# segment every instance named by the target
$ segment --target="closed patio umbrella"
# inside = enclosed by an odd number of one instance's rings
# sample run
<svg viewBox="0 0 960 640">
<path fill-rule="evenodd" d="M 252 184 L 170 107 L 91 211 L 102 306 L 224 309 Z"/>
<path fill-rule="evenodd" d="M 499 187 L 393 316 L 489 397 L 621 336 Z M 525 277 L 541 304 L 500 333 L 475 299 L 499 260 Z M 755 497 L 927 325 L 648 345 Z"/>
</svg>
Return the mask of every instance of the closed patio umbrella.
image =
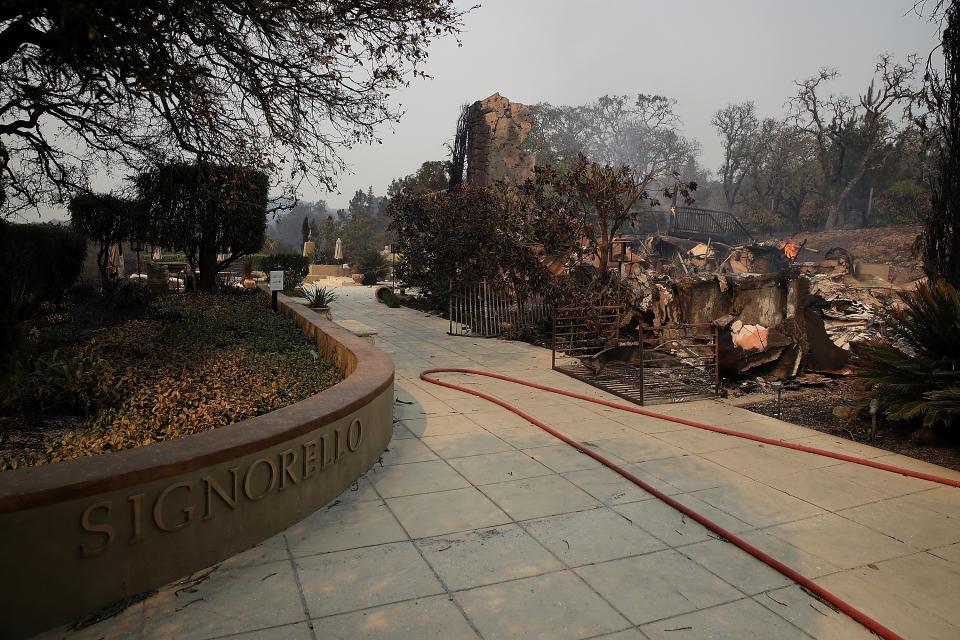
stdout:
<svg viewBox="0 0 960 640">
<path fill-rule="evenodd" d="M 343 260 L 343 254 L 342 239 L 338 238 L 335 245 L 334 258 L 336 260 Z"/>
</svg>

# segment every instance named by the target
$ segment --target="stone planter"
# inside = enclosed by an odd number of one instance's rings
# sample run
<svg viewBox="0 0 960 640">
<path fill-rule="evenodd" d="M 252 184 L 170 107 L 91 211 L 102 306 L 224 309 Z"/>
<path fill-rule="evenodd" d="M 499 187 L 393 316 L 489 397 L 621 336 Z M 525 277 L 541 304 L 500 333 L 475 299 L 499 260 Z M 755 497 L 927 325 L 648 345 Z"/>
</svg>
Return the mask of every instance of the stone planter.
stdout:
<svg viewBox="0 0 960 640">
<path fill-rule="evenodd" d="M 328 320 L 332 321 L 332 315 L 331 311 L 329 307 L 310 307 L 314 312 L 320 315 Z"/>
<path fill-rule="evenodd" d="M 341 382 L 304 400 L 247 420 L 164 442 L 31 468 L 4 471 L 0 476 L 0 571 L 5 581 L 0 600 L 0 638 L 24 638 L 220 562 L 292 526 L 335 498 L 375 464 L 391 439 L 394 398 L 394 368 L 390 358 L 363 339 L 313 313 L 280 292 L 277 309 L 315 341 L 317 351 L 336 362 L 345 375 Z"/>
<path fill-rule="evenodd" d="M 355 284 L 360 285 L 362 282 L 363 278 L 363 274 L 352 274 L 352 277 L 355 283 Z"/>
</svg>

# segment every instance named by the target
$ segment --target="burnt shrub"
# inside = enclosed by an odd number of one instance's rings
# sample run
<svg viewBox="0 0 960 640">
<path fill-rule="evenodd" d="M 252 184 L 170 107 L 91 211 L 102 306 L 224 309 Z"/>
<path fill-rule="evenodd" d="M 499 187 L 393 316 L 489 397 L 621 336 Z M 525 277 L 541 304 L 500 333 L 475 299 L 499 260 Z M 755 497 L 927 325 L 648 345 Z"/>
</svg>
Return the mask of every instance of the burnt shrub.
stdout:
<svg viewBox="0 0 960 640">
<path fill-rule="evenodd" d="M 537 201 L 535 187 L 514 189 L 499 185 L 492 187 L 461 184 L 446 192 L 418 193 L 405 190 L 393 197 L 387 211 L 391 219 L 390 229 L 397 237 L 396 250 L 399 256 L 395 266 L 397 279 L 409 286 L 419 288 L 429 303 L 440 309 L 447 308 L 450 286 L 472 286 L 485 279 L 513 290 L 521 298 L 527 294 L 544 292 L 554 281 L 544 256 L 561 261 L 571 252 L 581 234 L 579 226 L 565 214 L 562 208 L 546 209 Z"/>
</svg>

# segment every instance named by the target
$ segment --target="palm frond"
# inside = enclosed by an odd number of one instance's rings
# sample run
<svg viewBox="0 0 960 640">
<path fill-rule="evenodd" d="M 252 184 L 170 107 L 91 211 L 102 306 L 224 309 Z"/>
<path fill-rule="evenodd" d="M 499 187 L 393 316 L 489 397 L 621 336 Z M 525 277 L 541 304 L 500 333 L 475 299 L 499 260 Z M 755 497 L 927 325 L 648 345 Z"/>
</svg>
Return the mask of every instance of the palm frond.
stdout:
<svg viewBox="0 0 960 640">
<path fill-rule="evenodd" d="M 865 345 L 861 356 L 857 359 L 858 375 L 869 383 L 868 396 L 879 399 L 890 419 L 907 421 L 922 416 L 924 426 L 932 426 L 940 422 L 950 426 L 960 414 L 960 296 L 955 288 L 946 282 L 919 284 L 916 290 L 899 293 L 903 307 L 888 307 L 880 314 L 889 332 L 903 340 L 909 346 L 910 354 L 888 344 L 872 343 Z"/>
</svg>

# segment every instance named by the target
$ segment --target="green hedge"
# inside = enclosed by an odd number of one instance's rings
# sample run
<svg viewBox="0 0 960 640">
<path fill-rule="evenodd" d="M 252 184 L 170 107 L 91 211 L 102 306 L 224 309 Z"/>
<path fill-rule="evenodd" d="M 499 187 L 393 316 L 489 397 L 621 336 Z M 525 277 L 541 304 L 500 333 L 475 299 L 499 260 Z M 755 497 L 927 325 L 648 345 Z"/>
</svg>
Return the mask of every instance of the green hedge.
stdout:
<svg viewBox="0 0 960 640">
<path fill-rule="evenodd" d="M 0 360 L 8 362 L 21 340 L 20 320 L 37 314 L 44 303 L 60 303 L 67 290 L 77 279 L 81 271 L 86 253 L 87 243 L 84 236 L 68 227 L 46 224 L 13 224 L 0 220 Z M 5 378 L 10 368 L 0 372 L 0 379 Z"/>
<path fill-rule="evenodd" d="M 284 288 L 288 290 L 295 288 L 301 283 L 308 273 L 310 262 L 308 258 L 297 254 L 277 254 L 260 257 L 259 264 L 254 264 L 255 268 L 268 274 L 274 270 L 282 270 L 284 273 Z"/>
<path fill-rule="evenodd" d="M 245 256 L 238 261 L 242 263 L 249 260 L 253 266 L 253 270 L 261 270 L 259 266 L 264 259 L 272 257 L 273 254 L 258 253 L 256 254 L 252 254 Z"/>
<path fill-rule="evenodd" d="M 5 223 L 1 231 L 4 257 L 0 262 L 0 275 L 10 288 L 10 302 L 22 318 L 35 314 L 42 302 L 55 303 L 61 302 L 66 291 L 77 279 L 82 269 L 87 249 L 87 241 L 83 235 L 69 227 L 47 224 L 13 224 Z"/>
<path fill-rule="evenodd" d="M 889 188 L 878 195 L 874 211 L 875 223 L 879 225 L 913 223 L 923 220 L 930 209 L 930 194 L 921 186 L 909 181 L 905 180 L 896 182 Z"/>
</svg>

